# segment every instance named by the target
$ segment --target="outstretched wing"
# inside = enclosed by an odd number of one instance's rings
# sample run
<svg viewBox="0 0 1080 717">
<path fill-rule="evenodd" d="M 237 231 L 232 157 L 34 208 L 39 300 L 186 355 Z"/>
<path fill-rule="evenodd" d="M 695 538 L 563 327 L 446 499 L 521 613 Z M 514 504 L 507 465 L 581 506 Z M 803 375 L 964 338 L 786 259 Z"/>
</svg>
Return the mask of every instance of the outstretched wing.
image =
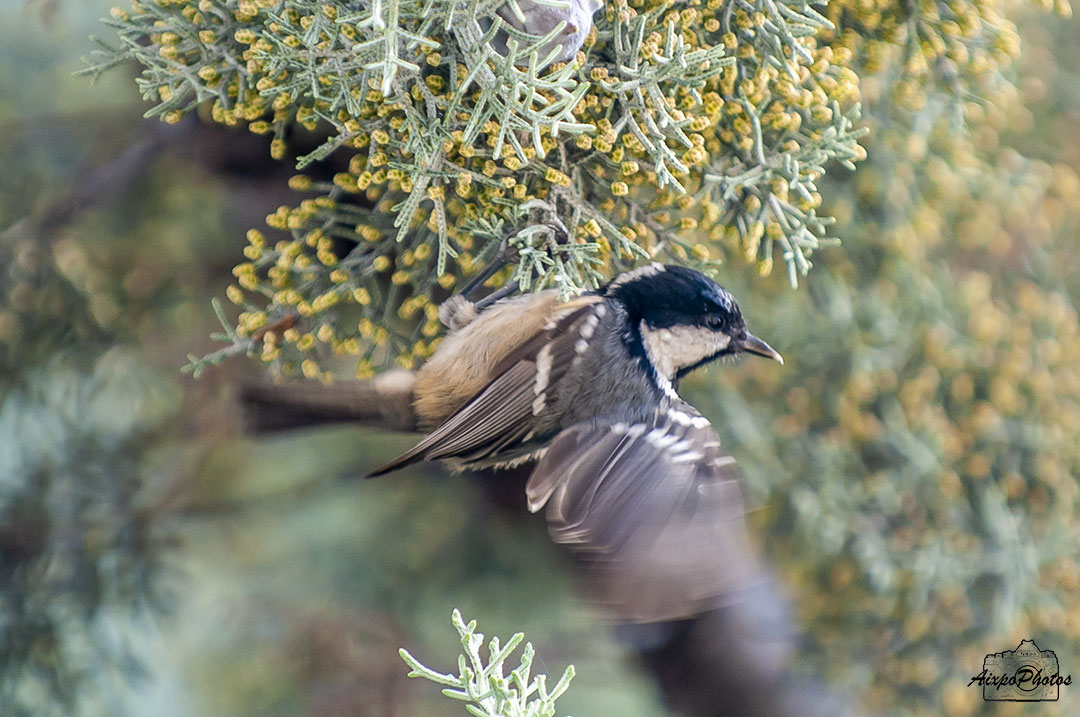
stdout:
<svg viewBox="0 0 1080 717">
<path fill-rule="evenodd" d="M 504 359 L 492 374 L 496 377 L 483 389 L 410 450 L 392 462 L 368 475 L 374 477 L 422 460 L 457 458 L 467 463 L 473 463 L 497 456 L 501 449 L 515 446 L 529 435 L 546 406 L 546 390 L 557 384 L 579 354 L 579 342 L 590 337 L 606 309 L 602 302 L 592 302 L 558 318 Z"/>
<path fill-rule="evenodd" d="M 627 620 L 648 621 L 683 618 L 717 606 L 741 589 L 753 586 L 761 577 L 745 528 L 743 499 L 734 459 L 721 452 L 719 439 L 707 420 L 686 403 L 659 410 L 651 420 L 635 424 L 578 425 L 559 433 L 533 472 L 526 488 L 530 511 L 547 505 L 546 515 L 553 540 L 568 545 L 584 569 L 587 584 L 596 599 Z"/>
</svg>

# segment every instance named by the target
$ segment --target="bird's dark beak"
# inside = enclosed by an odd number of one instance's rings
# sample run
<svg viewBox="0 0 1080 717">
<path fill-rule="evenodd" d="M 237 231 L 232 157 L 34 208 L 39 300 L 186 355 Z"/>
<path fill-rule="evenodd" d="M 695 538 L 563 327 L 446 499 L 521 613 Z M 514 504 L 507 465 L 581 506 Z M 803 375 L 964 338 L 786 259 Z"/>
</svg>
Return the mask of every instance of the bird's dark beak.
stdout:
<svg viewBox="0 0 1080 717">
<path fill-rule="evenodd" d="M 746 333 L 741 339 L 736 342 L 739 350 L 772 359 L 783 365 L 784 361 L 781 355 L 764 341 L 750 333 Z"/>
</svg>

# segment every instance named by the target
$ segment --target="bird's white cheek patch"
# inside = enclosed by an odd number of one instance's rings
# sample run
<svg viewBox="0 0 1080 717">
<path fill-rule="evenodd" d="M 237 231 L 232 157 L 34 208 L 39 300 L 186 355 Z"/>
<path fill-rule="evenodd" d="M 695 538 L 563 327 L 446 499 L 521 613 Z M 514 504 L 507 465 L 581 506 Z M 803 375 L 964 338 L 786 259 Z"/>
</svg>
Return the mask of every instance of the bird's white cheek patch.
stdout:
<svg viewBox="0 0 1080 717">
<path fill-rule="evenodd" d="M 649 328 L 643 321 L 640 328 L 643 340 L 649 359 L 660 374 L 671 380 L 679 370 L 693 365 L 727 347 L 731 339 L 726 334 L 701 327 L 678 326 L 669 328 L 655 329 Z"/>
</svg>

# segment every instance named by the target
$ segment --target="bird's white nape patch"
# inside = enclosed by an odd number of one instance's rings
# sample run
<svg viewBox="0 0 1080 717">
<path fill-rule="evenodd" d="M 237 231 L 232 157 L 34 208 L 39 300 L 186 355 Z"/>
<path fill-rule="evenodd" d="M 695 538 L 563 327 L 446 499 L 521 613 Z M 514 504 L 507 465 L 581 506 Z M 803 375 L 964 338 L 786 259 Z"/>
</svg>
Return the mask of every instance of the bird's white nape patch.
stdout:
<svg viewBox="0 0 1080 717">
<path fill-rule="evenodd" d="M 657 262 L 653 262 L 648 265 L 643 266 L 624 273 L 615 278 L 610 285 L 612 288 L 621 286 L 640 279 L 650 277 L 667 270 L 663 265 Z"/>
<path fill-rule="evenodd" d="M 681 369 L 692 366 L 726 348 L 730 342 L 730 336 L 704 327 L 688 326 L 675 326 L 668 328 L 652 329 L 643 320 L 640 325 L 641 336 L 649 359 L 659 375 L 670 381 Z"/>
</svg>

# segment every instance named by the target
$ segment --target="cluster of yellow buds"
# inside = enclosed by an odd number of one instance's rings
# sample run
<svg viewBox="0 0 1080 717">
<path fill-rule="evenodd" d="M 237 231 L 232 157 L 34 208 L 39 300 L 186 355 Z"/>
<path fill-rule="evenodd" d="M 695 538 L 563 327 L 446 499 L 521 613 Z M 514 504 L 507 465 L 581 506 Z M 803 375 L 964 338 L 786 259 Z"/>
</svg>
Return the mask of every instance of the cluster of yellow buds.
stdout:
<svg viewBox="0 0 1080 717">
<path fill-rule="evenodd" d="M 463 48 L 461 37 L 407 5 L 392 2 L 395 27 L 417 39 L 404 45 L 381 31 L 391 17 L 382 5 L 361 9 L 313 0 L 155 0 L 134 0 L 131 10 L 115 9 L 113 21 L 146 39 L 143 85 L 166 121 L 176 121 L 193 96 L 209 98 L 209 117 L 226 125 L 246 123 L 252 132 L 271 137 L 270 153 L 282 159 L 290 127 L 332 134 L 309 161 L 335 151 L 349 160 L 328 184 L 298 174 L 289 186 L 316 197 L 273 213 L 266 223 L 289 237 L 247 246 L 230 299 L 244 290 L 244 336 L 258 331 L 251 316 L 297 316 L 302 323 L 325 322 L 349 305 L 373 320 L 399 313 L 411 297 L 436 301 L 476 266 L 475 226 L 519 227 L 537 217 L 522 207 L 548 206 L 569 228 L 568 244 L 552 248 L 577 270 L 537 277 L 536 285 L 613 273 L 644 256 L 710 266 L 734 256 L 765 275 L 782 262 L 792 282 L 807 271 L 826 230 L 817 183 L 828 161 L 856 162 L 865 156 L 853 128 L 862 94 L 854 67 L 872 63 L 877 42 L 899 42 L 903 33 L 894 4 L 829 4 L 825 18 L 800 4 L 763 0 L 739 5 L 709 0 L 678 8 L 663 0 L 612 0 L 596 14 L 579 52 L 548 68 L 525 70 Z M 958 46 L 974 48 L 993 3 L 934 17 L 930 0 L 923 0 L 925 19 L 916 29 L 928 59 L 959 56 Z M 423 355 L 438 328 L 430 322 L 384 327 L 391 335 L 380 344 L 342 323 L 334 326 L 338 340 L 358 339 L 364 362 Z M 985 51 L 996 64 L 1016 52 L 1007 27 L 999 24 Z M 519 109 L 495 112 L 495 96 L 536 98 Z M 335 343 L 307 341 L 302 345 L 332 356 Z M 850 28 L 864 28 L 870 45 L 857 43 Z M 560 119 L 540 121 L 562 103 Z M 358 288 L 366 290 L 367 304 L 354 301 Z"/>
<path fill-rule="evenodd" d="M 333 149 L 350 157 L 329 185 L 298 174 L 289 186 L 317 197 L 268 216 L 268 225 L 289 238 L 250 241 L 228 297 L 246 308 L 238 333 L 255 337 L 259 355 L 312 374 L 309 354 L 286 360 L 287 336 L 266 351 L 263 322 L 294 315 L 303 324 L 331 321 L 343 306 L 359 307 L 368 319 L 396 315 L 419 295 L 433 302 L 475 268 L 473 226 L 496 223 L 519 227 L 538 200 L 553 208 L 571 229 L 563 259 L 580 267 L 558 278 L 608 275 L 644 255 L 705 264 L 721 261 L 730 248 L 765 272 L 771 267 L 771 246 L 796 225 L 818 231 L 812 216 L 820 201 L 814 169 L 772 167 L 781 153 L 811 152 L 813 165 L 823 158 L 858 159 L 854 136 L 835 139 L 849 123 L 860 95 L 849 52 L 820 45 L 813 35 L 781 33 L 789 19 L 771 3 L 730 12 L 717 0 L 675 10 L 660 0 L 615 0 L 597 13 L 578 53 L 535 74 L 506 70 L 493 85 L 480 83 L 458 36 L 393 2 L 401 31 L 416 32 L 421 26 L 438 34 L 409 45 L 395 66 L 371 32 L 388 21 L 315 0 L 227 0 L 134 0 L 131 10 L 115 9 L 113 20 L 146 39 L 144 81 L 165 120 L 176 121 L 193 96 L 210 98 L 209 118 L 227 125 L 246 123 L 252 132 L 271 137 L 270 153 L 284 158 L 290 126 L 334 134 L 319 157 Z M 339 341 L 358 339 L 362 361 L 424 355 L 438 328 L 431 321 L 385 328 L 391 335 L 380 343 L 341 323 L 330 342 L 303 341 L 300 348 L 332 355 Z M 572 96 L 559 120 L 544 122 L 527 106 L 515 121 L 536 123 L 509 129 L 506 117 L 490 111 L 493 92 L 517 96 L 529 81 L 536 108 L 552 108 Z M 785 217 L 769 217 L 776 207 L 763 201 L 779 186 L 783 178 Z M 641 39 L 629 49 L 614 46 L 613 34 Z M 669 61 L 688 65 L 682 76 L 662 71 Z M 763 162 L 771 168 L 752 177 L 746 173 Z M 367 291 L 365 303 L 354 301 L 358 288 Z M 709 177 L 721 177 L 722 189 L 711 186 Z"/>
</svg>

